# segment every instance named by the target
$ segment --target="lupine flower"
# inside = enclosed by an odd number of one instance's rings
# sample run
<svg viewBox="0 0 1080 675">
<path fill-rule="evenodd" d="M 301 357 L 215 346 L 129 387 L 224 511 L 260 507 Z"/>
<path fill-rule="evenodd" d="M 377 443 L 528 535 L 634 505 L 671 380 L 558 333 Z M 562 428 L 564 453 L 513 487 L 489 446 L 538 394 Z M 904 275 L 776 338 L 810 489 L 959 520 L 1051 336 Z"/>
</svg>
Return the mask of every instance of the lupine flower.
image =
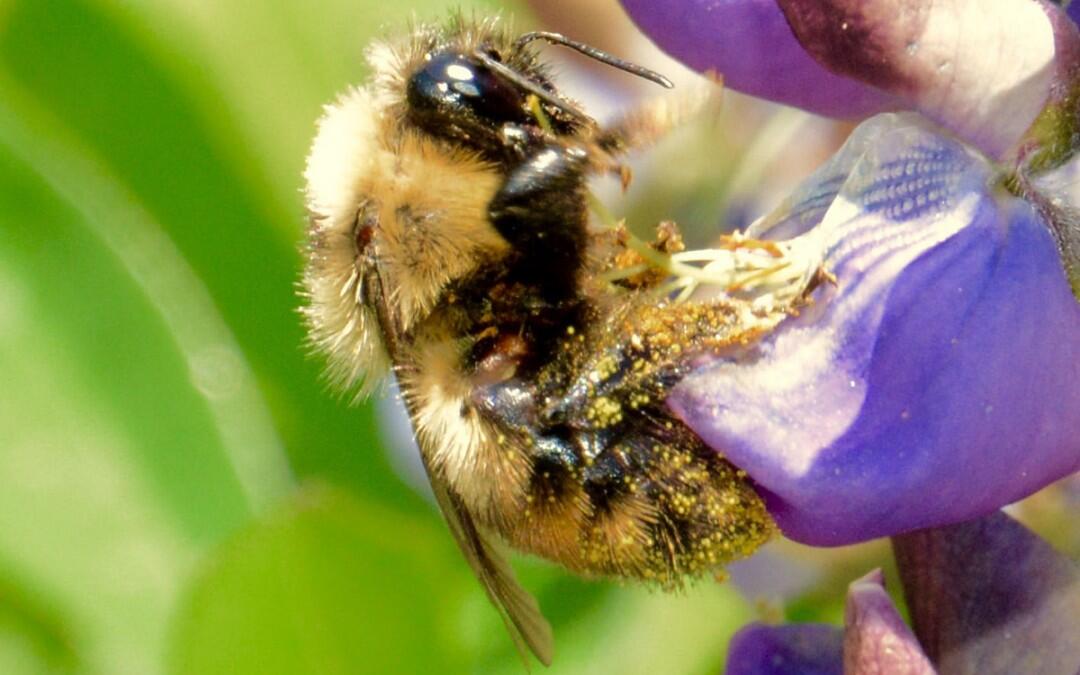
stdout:
<svg viewBox="0 0 1080 675">
<path fill-rule="evenodd" d="M 1051 232 L 1034 207 L 995 185 L 995 168 L 978 154 L 911 115 L 888 115 L 865 122 L 831 162 L 817 172 L 776 216 L 751 227 L 751 236 L 787 238 L 795 234 L 817 237 L 836 285 L 823 285 L 813 305 L 780 326 L 748 357 L 718 361 L 699 369 L 678 386 L 668 401 L 694 430 L 755 479 L 785 535 L 808 544 L 836 545 L 977 517 L 1012 502 L 1079 468 L 1080 439 L 1080 304 L 1072 297 Z"/>
<path fill-rule="evenodd" d="M 969 519 L 995 511 L 1080 468 L 1080 305 L 1072 295 L 1061 251 L 1070 226 L 1030 186 L 1023 169 L 1040 153 L 1053 152 L 1058 165 L 1073 151 L 1055 144 L 1075 125 L 1075 102 L 1066 94 L 1075 81 L 1077 29 L 1057 8 L 1034 0 L 1003 2 L 991 12 L 964 1 L 794 2 L 759 0 L 720 3 L 689 0 L 659 5 L 625 0 L 632 16 L 664 48 L 696 68 L 720 71 L 730 86 L 823 112 L 853 115 L 884 109 L 911 109 L 917 113 L 889 114 L 866 121 L 837 155 L 773 213 L 747 232 L 758 238 L 816 237 L 836 284 L 820 287 L 813 306 L 780 326 L 749 355 L 700 367 L 677 388 L 669 402 L 691 427 L 757 482 L 784 534 L 804 543 L 836 545 Z"/>
</svg>

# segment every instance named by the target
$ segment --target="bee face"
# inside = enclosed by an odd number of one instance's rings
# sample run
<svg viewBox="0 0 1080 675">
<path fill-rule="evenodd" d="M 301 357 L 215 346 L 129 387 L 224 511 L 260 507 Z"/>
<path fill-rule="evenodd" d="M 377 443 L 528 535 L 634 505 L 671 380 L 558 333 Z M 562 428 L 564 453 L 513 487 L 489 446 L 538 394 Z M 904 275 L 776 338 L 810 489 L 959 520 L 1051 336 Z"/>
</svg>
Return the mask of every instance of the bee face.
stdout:
<svg viewBox="0 0 1080 675">
<path fill-rule="evenodd" d="M 614 293 L 595 280 L 628 253 L 617 237 L 589 230 L 585 181 L 597 171 L 619 171 L 618 153 L 672 125 L 667 114 L 637 114 L 631 123 L 602 128 L 557 90 L 528 44 L 537 38 L 571 47 L 608 63 L 663 84 L 664 78 L 560 36 L 540 32 L 512 38 L 495 23 L 453 21 L 446 28 L 419 27 L 404 41 L 376 44 L 369 52 L 372 81 L 343 95 L 322 117 L 306 170 L 309 229 L 304 309 L 313 343 L 329 355 L 332 371 L 341 385 L 376 381 L 388 365 L 394 368 L 437 500 L 463 552 L 517 639 L 548 661 L 550 634 L 536 607 L 489 544 L 491 536 L 585 574 L 644 579 L 670 587 L 754 549 L 773 530 L 760 499 L 742 477 L 674 417 L 663 401 L 695 355 L 746 342 L 737 320 L 747 307 L 670 305 L 639 284 Z"/>
<path fill-rule="evenodd" d="M 535 142 L 541 138 L 541 124 L 528 102 L 529 95 L 539 95 L 544 116 L 558 135 L 575 133 L 584 125 L 595 124 L 574 103 L 557 92 L 543 64 L 528 45 L 516 40 L 495 21 L 471 23 L 458 20 L 444 27 L 419 28 L 407 42 L 378 44 L 369 50 L 368 59 L 375 72 L 376 88 L 384 98 L 384 104 L 402 126 L 473 149 L 491 162 L 504 165 L 520 159 L 530 141 Z"/>
</svg>

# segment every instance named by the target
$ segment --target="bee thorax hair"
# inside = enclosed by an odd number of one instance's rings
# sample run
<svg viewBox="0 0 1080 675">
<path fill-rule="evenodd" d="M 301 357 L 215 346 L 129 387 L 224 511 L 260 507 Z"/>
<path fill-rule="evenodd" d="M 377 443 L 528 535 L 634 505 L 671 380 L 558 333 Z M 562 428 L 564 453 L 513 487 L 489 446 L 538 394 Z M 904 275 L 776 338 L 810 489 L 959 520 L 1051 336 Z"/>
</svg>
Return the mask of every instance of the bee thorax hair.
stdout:
<svg viewBox="0 0 1080 675">
<path fill-rule="evenodd" d="M 375 313 L 364 295 L 369 273 L 377 273 L 387 293 L 387 310 L 400 332 L 407 332 L 430 311 L 450 281 L 464 276 L 507 250 L 508 244 L 488 222 L 486 209 L 501 180 L 495 170 L 471 151 L 451 147 L 419 134 L 391 126 L 369 89 L 353 89 L 325 111 L 305 171 L 310 222 L 308 268 L 303 279 L 308 302 L 305 312 L 313 342 L 330 356 L 332 373 L 337 383 L 349 386 L 362 378 L 369 383 L 377 380 L 385 370 L 387 358 Z"/>
</svg>

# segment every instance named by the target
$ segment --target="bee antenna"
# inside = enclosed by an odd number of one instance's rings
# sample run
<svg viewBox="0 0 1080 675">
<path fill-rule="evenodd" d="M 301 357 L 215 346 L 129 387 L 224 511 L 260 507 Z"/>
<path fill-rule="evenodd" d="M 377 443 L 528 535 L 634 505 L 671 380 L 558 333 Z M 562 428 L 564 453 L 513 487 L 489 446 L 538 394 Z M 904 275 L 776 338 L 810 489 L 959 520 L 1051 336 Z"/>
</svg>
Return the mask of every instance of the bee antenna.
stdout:
<svg viewBox="0 0 1080 675">
<path fill-rule="evenodd" d="M 595 47 L 571 39 L 559 33 L 544 31 L 533 31 L 521 35 L 514 43 L 514 49 L 520 49 L 529 42 L 539 39 L 550 43 L 568 47 L 590 58 L 645 79 L 669 89 L 675 86 L 669 79 L 658 73 L 644 67 L 616 57 Z"/>
<path fill-rule="evenodd" d="M 516 71 L 481 51 L 477 51 L 473 55 L 491 69 L 530 93 L 535 95 L 541 100 L 565 112 L 587 126 L 593 126 L 597 123 L 586 114 L 568 101 L 562 99 Z"/>
</svg>

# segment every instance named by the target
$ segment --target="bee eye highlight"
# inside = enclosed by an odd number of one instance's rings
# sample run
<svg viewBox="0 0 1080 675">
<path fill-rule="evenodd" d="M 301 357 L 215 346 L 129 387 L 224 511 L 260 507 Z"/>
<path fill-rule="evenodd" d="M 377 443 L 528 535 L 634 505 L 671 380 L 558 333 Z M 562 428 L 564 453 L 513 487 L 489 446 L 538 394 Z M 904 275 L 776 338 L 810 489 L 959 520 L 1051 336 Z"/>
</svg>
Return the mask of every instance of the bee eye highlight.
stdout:
<svg viewBox="0 0 1080 675">
<path fill-rule="evenodd" d="M 459 53 L 445 52 L 432 55 L 409 80 L 407 94 L 409 105 L 422 119 L 446 114 L 467 115 L 494 122 L 519 122 L 525 119 L 524 96 L 515 86 L 477 60 Z"/>
</svg>

